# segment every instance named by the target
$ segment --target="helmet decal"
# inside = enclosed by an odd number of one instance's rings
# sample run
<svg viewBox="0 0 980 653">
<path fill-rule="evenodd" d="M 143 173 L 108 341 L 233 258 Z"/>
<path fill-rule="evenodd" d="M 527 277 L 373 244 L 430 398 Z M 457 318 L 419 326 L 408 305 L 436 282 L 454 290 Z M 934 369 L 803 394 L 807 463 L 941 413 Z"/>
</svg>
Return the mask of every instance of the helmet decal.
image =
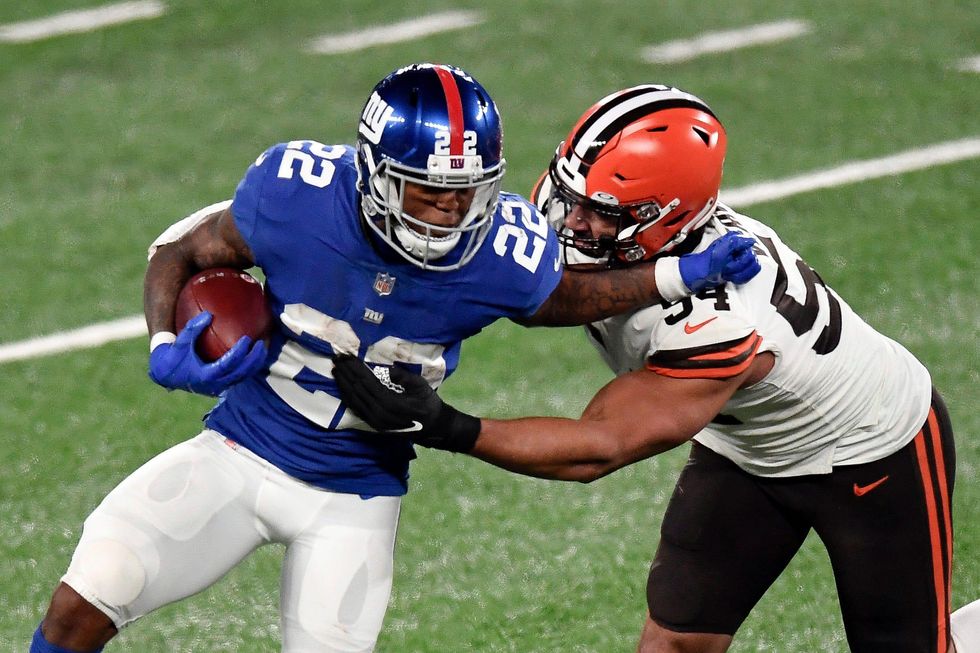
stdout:
<svg viewBox="0 0 980 653">
<path fill-rule="evenodd" d="M 459 90 L 453 75 L 446 67 L 436 65 L 434 69 L 438 77 L 445 95 L 449 122 L 448 128 L 449 136 L 449 156 L 461 156 L 463 152 L 463 113 Z"/>
<path fill-rule="evenodd" d="M 376 92 L 372 92 L 363 112 L 359 126 L 359 133 L 367 139 L 370 143 L 378 144 L 383 134 L 384 129 L 394 110 L 391 106 L 386 103 Z"/>
</svg>

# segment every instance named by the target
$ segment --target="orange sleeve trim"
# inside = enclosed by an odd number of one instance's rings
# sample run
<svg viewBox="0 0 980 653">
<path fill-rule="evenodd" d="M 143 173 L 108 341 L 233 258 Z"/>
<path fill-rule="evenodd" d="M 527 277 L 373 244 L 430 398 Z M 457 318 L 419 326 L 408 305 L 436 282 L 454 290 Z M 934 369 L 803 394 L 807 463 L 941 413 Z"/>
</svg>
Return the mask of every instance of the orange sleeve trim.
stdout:
<svg viewBox="0 0 980 653">
<path fill-rule="evenodd" d="M 754 330 L 748 337 L 725 349 L 701 354 L 696 354 L 684 359 L 664 360 L 655 356 L 647 359 L 646 368 L 663 376 L 675 378 L 701 378 L 722 379 L 734 377 L 748 369 L 755 357 L 762 342 L 762 338 Z"/>
</svg>

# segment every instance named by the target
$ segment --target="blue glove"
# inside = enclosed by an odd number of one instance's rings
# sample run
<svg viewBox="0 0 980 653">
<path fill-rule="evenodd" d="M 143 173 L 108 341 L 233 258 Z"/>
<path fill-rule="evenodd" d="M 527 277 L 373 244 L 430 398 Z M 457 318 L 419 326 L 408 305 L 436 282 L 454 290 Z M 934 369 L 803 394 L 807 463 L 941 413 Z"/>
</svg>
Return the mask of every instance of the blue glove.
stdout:
<svg viewBox="0 0 980 653">
<path fill-rule="evenodd" d="M 160 344 L 151 351 L 149 362 L 149 376 L 154 382 L 168 389 L 180 389 L 204 395 L 217 396 L 228 387 L 256 373 L 264 364 L 267 352 L 265 342 L 261 340 L 253 345 L 250 337 L 243 336 L 227 352 L 214 362 L 205 363 L 196 352 L 194 345 L 197 338 L 210 324 L 213 316 L 205 310 L 188 321 L 173 343 Z"/>
<path fill-rule="evenodd" d="M 754 240 L 729 232 L 713 242 L 703 252 L 681 256 L 679 260 L 679 269 L 683 282 L 693 293 L 728 282 L 743 284 L 753 277 L 762 269 L 753 250 Z"/>
</svg>

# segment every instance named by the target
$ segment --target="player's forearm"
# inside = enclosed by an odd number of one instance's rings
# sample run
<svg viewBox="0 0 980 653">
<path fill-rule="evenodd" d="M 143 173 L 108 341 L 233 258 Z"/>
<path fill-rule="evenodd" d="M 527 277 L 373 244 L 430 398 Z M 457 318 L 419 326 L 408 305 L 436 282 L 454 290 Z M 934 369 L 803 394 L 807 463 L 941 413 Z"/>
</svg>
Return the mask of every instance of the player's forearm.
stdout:
<svg viewBox="0 0 980 653">
<path fill-rule="evenodd" d="M 174 316 L 177 297 L 184 284 L 197 270 L 192 258 L 183 255 L 180 246 L 175 243 L 161 247 L 149 261 L 144 280 L 144 313 L 150 335 L 160 332 L 175 332 Z"/>
<path fill-rule="evenodd" d="M 646 263 L 623 269 L 595 271 L 578 270 L 566 267 L 556 289 L 534 315 L 517 321 L 526 326 L 572 326 L 586 324 L 649 306 L 661 300 L 654 270 L 654 263 Z"/>
<path fill-rule="evenodd" d="M 185 283 L 195 273 L 204 269 L 223 267 L 246 269 L 254 264 L 252 253 L 238 232 L 230 209 L 226 207 L 221 211 L 208 215 L 176 239 L 159 244 L 149 262 L 144 281 L 144 311 L 150 335 L 162 331 L 174 332 L 174 311 L 178 294 Z"/>
<path fill-rule="evenodd" d="M 593 422 L 555 417 L 529 417 L 509 420 L 482 419 L 480 434 L 470 455 L 507 470 L 541 478 L 585 482 L 593 481 L 631 462 L 616 439 L 602 432 Z"/>
</svg>

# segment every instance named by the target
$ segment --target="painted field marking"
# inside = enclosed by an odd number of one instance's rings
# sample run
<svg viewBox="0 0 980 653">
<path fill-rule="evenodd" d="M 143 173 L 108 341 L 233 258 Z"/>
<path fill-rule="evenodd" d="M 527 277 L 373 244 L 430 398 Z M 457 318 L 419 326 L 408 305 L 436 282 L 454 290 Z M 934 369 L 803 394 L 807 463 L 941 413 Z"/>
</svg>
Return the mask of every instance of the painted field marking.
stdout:
<svg viewBox="0 0 980 653">
<path fill-rule="evenodd" d="M 976 56 L 965 58 L 958 62 L 957 69 L 964 72 L 969 72 L 980 73 L 980 55 Z"/>
<path fill-rule="evenodd" d="M 321 36 L 311 41 L 307 49 L 313 54 L 332 54 L 352 52 L 380 45 L 412 40 L 438 33 L 465 28 L 482 23 L 484 18 L 482 13 L 474 11 L 447 11 L 387 25 L 376 26 L 345 33 Z"/>
<path fill-rule="evenodd" d="M 829 188 L 980 157 L 980 136 L 914 149 L 880 158 L 847 163 L 837 167 L 778 180 L 763 182 L 721 192 L 721 201 L 736 208 L 784 198 L 822 188 Z M 143 316 L 138 315 L 22 341 L 0 345 L 0 364 L 75 350 L 95 347 L 115 341 L 148 335 Z"/>
<path fill-rule="evenodd" d="M 761 203 L 819 189 L 829 188 L 903 173 L 974 158 L 980 157 L 980 136 L 953 141 L 949 141 L 880 158 L 848 163 L 837 167 L 778 180 L 763 182 L 722 192 L 719 200 L 734 207 Z"/>
<path fill-rule="evenodd" d="M 143 315 L 139 315 L 95 324 L 70 331 L 65 331 L 0 346 L 0 363 L 23 360 L 70 351 L 96 347 L 112 342 L 147 335 L 147 329 Z"/>
<path fill-rule="evenodd" d="M 791 19 L 730 30 L 704 33 L 694 38 L 671 41 L 644 48 L 641 58 L 649 63 L 670 63 L 690 60 L 704 54 L 723 52 L 759 45 L 782 41 L 802 36 L 810 30 L 809 22 Z"/>
<path fill-rule="evenodd" d="M 165 4 L 156 0 L 143 0 L 117 3 L 89 9 L 63 12 L 39 19 L 0 25 L 0 42 L 24 43 L 41 40 L 66 34 L 90 31 L 104 27 L 133 21 L 160 17 L 166 10 Z"/>
</svg>

